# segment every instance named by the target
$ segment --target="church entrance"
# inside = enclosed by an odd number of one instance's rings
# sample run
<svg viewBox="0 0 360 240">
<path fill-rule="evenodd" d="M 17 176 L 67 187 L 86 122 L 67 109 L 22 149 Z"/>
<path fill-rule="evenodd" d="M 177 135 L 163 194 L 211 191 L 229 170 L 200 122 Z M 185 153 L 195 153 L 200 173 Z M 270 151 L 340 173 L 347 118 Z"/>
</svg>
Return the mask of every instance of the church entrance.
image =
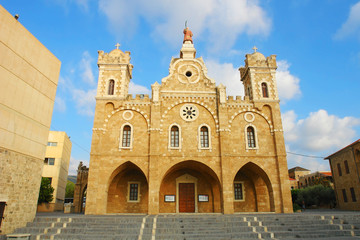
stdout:
<svg viewBox="0 0 360 240">
<path fill-rule="evenodd" d="M 206 165 L 200 162 L 190 160 L 188 161 L 180 162 L 169 168 L 169 169 L 164 175 L 161 182 L 159 194 L 159 213 L 219 213 L 222 211 L 221 206 L 221 189 L 218 177 L 214 171 Z"/>
<path fill-rule="evenodd" d="M 195 212 L 195 184 L 193 183 L 179 183 L 179 212 L 185 212 L 183 213 L 190 212 Z"/>
</svg>

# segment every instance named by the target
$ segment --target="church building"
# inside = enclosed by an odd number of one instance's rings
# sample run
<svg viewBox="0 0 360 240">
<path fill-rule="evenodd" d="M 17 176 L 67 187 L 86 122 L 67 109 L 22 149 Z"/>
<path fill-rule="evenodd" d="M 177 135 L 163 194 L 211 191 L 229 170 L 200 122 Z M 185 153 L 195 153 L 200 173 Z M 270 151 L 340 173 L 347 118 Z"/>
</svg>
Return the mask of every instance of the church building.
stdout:
<svg viewBox="0 0 360 240">
<path fill-rule="evenodd" d="M 99 72 L 86 201 L 85 214 L 143 213 L 148 214 L 171 213 L 221 213 L 230 214 L 238 212 L 266 212 L 287 213 L 292 212 L 292 206 L 282 123 L 276 81 L 276 55 L 266 57 L 254 48 L 254 52 L 245 56 L 245 66 L 239 68 L 242 83 L 245 89 L 245 96 L 226 96 L 226 87 L 207 76 L 207 69 L 201 56 L 197 58 L 190 29 L 186 28 L 184 32 L 184 39 L 179 58 L 172 58 L 170 62 L 169 75 L 152 85 L 152 97 L 140 94 L 134 98 L 128 94 L 129 83 L 132 77 L 133 66 L 130 62 L 130 53 L 117 48 L 108 53 L 98 51 L 98 62 Z"/>
</svg>

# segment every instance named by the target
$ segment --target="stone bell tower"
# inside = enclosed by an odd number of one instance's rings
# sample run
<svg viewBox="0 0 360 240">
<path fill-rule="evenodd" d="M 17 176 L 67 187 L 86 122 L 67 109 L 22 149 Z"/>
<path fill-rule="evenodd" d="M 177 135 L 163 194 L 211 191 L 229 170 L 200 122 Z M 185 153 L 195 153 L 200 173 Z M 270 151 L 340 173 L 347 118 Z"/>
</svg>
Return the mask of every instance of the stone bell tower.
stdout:
<svg viewBox="0 0 360 240">
<path fill-rule="evenodd" d="M 97 93 L 96 98 L 102 97 L 114 99 L 124 99 L 127 97 L 130 79 L 132 78 L 132 72 L 133 66 L 130 62 L 130 52 L 126 51 L 124 54 L 119 48 L 120 44 L 115 44 L 116 48 L 109 53 L 104 53 L 104 51 L 98 51 L 98 64 L 99 72 Z"/>
<path fill-rule="evenodd" d="M 276 71 L 277 67 L 276 62 L 276 55 L 272 55 L 266 58 L 264 55 L 258 52 L 256 47 L 254 47 L 254 53 L 246 55 L 245 63 L 245 67 L 239 68 L 241 76 L 241 81 L 243 82 L 245 90 L 245 96 L 248 96 L 250 100 L 257 101 L 264 101 L 279 100 L 278 95 L 276 83 Z"/>
</svg>

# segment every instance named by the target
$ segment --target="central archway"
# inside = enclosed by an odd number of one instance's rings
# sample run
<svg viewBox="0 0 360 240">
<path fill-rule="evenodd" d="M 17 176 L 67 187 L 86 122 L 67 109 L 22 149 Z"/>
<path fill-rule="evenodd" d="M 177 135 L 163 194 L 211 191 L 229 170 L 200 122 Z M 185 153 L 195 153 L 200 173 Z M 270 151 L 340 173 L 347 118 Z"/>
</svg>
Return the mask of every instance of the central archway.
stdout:
<svg viewBox="0 0 360 240">
<path fill-rule="evenodd" d="M 159 213 L 165 213 L 219 213 L 222 211 L 221 192 L 221 186 L 218 177 L 214 171 L 204 164 L 193 160 L 181 162 L 173 166 L 165 173 L 160 185 L 159 198 Z"/>
</svg>

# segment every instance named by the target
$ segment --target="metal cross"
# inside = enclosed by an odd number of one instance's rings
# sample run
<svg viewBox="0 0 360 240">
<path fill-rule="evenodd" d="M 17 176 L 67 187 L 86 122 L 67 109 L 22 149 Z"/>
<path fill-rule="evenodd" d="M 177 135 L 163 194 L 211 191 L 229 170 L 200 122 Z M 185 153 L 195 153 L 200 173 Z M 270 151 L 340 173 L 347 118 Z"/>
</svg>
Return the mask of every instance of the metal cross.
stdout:
<svg viewBox="0 0 360 240">
<path fill-rule="evenodd" d="M 119 49 L 120 45 L 118 42 L 115 46 L 116 46 L 116 49 Z"/>
<path fill-rule="evenodd" d="M 252 49 L 255 51 L 253 52 L 257 52 L 257 48 L 258 49 L 255 45 Z"/>
</svg>

